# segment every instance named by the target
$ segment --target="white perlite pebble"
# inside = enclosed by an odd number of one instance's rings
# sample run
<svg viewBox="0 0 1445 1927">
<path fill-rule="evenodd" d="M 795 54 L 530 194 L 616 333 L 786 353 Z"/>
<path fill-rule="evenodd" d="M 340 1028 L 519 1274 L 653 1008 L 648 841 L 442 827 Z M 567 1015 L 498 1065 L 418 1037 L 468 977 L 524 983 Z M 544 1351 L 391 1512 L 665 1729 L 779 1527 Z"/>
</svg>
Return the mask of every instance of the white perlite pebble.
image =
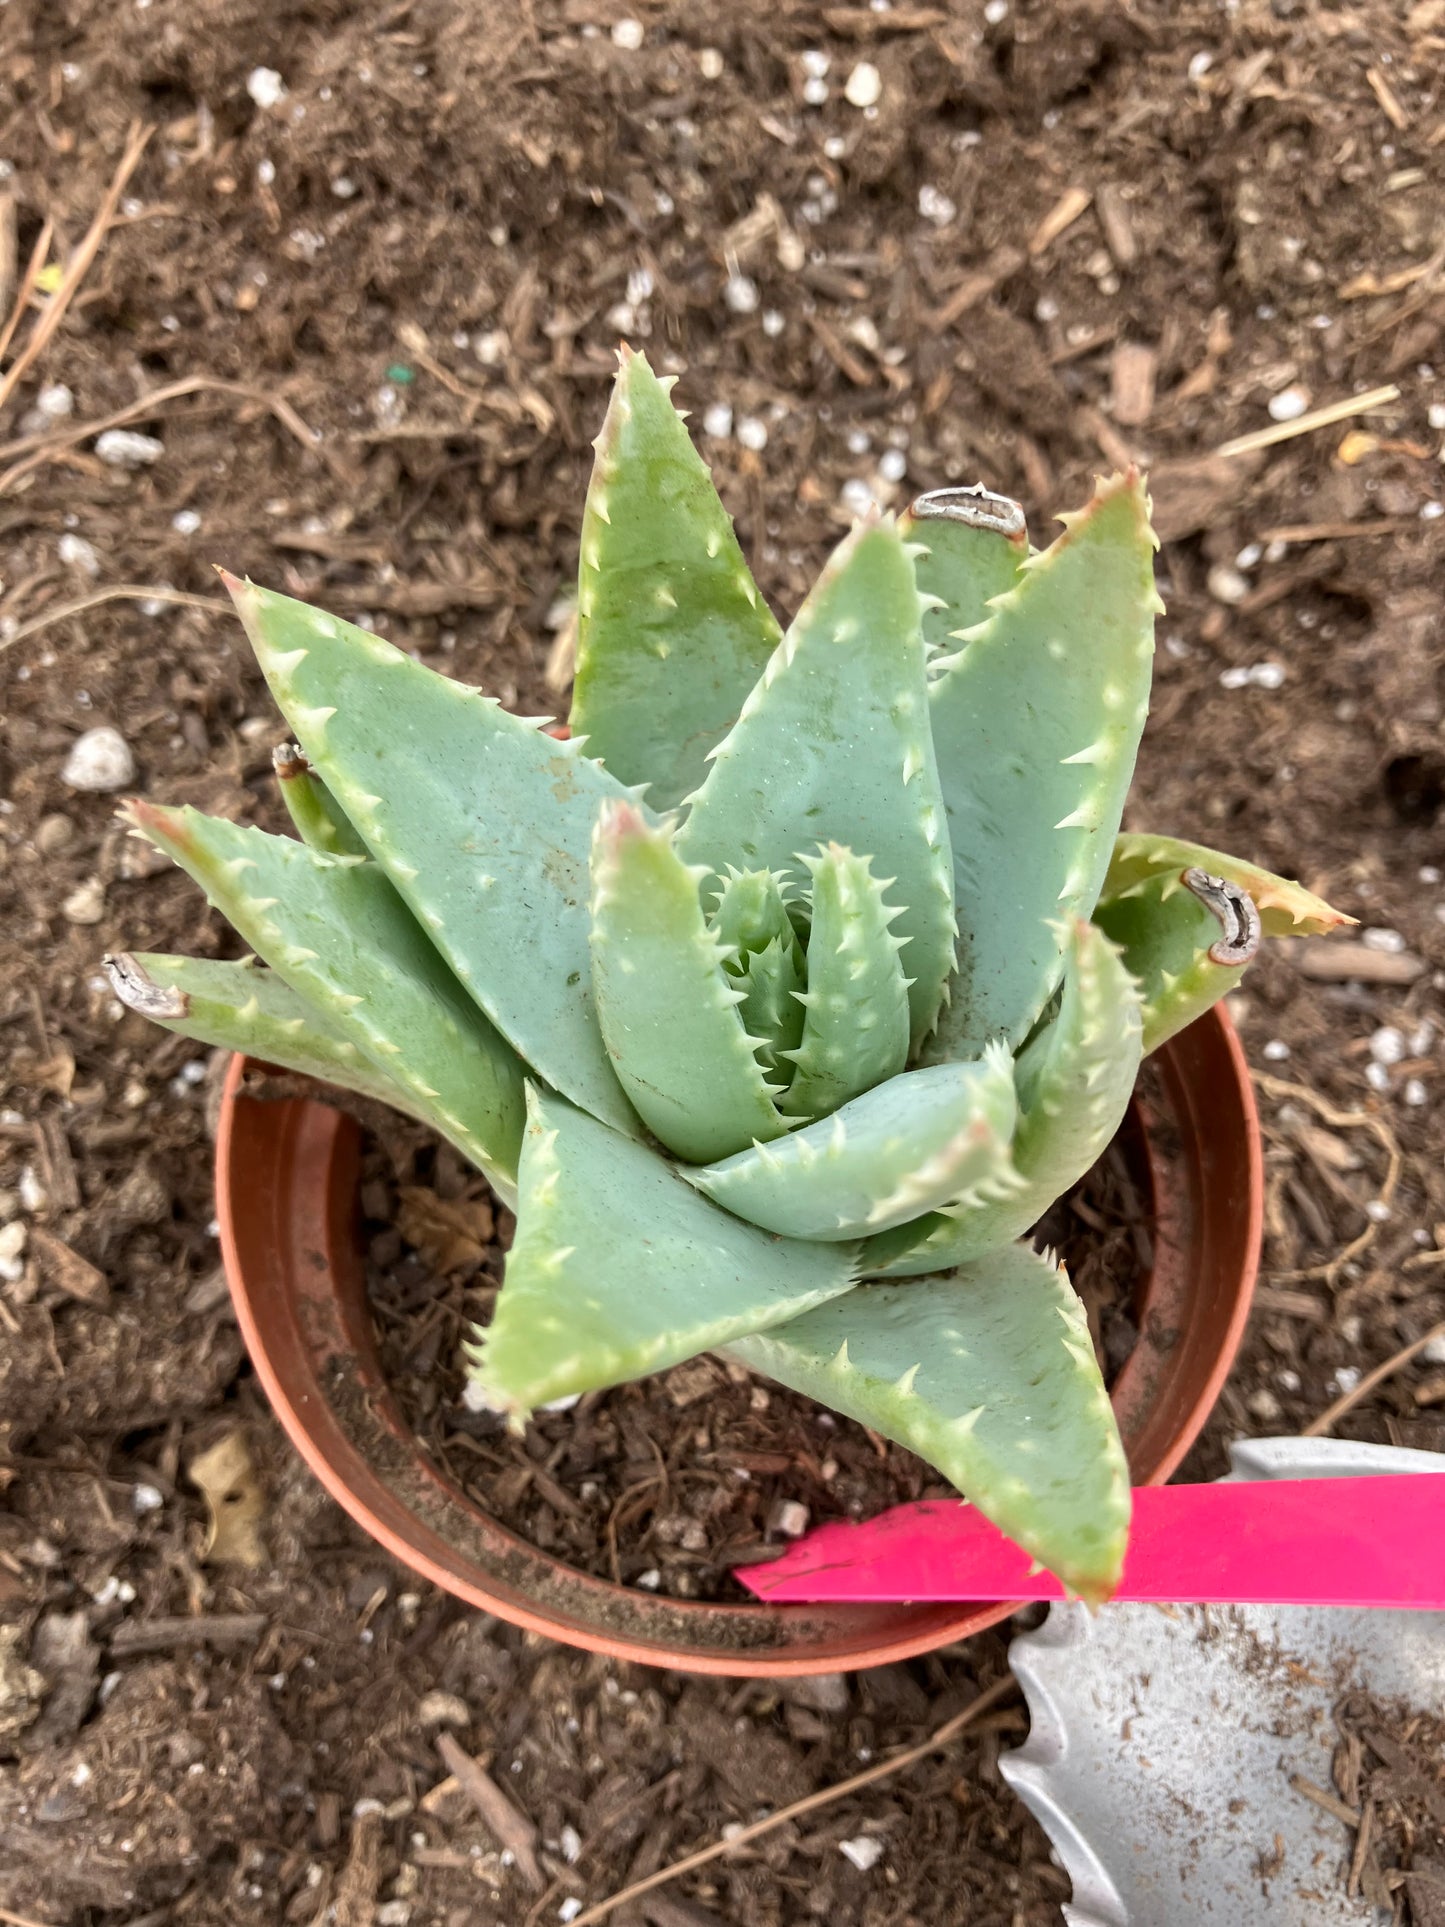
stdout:
<svg viewBox="0 0 1445 1927">
<path fill-rule="evenodd" d="M 1365 948 L 1388 954 L 1400 954 L 1406 950 L 1406 940 L 1399 931 L 1388 927 L 1368 927 L 1362 932 L 1360 940 Z"/>
<path fill-rule="evenodd" d="M 202 523 L 202 519 L 199 513 L 192 509 L 184 509 L 176 512 L 172 519 L 172 527 L 175 532 L 186 537 L 199 533 Z"/>
<path fill-rule="evenodd" d="M 105 884 L 97 877 L 88 880 L 66 897 L 62 905 L 62 912 L 68 921 L 77 925 L 91 925 L 99 923 L 105 914 Z"/>
<path fill-rule="evenodd" d="M 1339 1368 L 1334 1375 L 1332 1383 L 1339 1394 L 1347 1395 L 1357 1390 L 1362 1374 L 1359 1368 L 1345 1366 Z"/>
<path fill-rule="evenodd" d="M 786 1500 L 778 1504 L 769 1523 L 774 1530 L 789 1538 L 798 1538 L 807 1530 L 810 1516 L 809 1507 L 798 1500 Z"/>
<path fill-rule="evenodd" d="M 156 1486 L 143 1482 L 132 1488 L 131 1503 L 133 1511 L 140 1516 L 159 1510 L 164 1504 L 163 1494 Z"/>
<path fill-rule="evenodd" d="M 1290 1047 L 1283 1040 L 1271 1039 L 1264 1044 L 1262 1054 L 1267 1061 L 1277 1062 L 1286 1060 L 1290 1055 Z"/>
<path fill-rule="evenodd" d="M 724 57 L 719 49 L 712 47 L 704 47 L 699 52 L 698 57 L 699 71 L 704 79 L 715 82 L 724 72 Z"/>
<path fill-rule="evenodd" d="M 1276 422 L 1294 421 L 1304 414 L 1310 403 L 1309 391 L 1300 386 L 1294 385 L 1283 390 L 1271 397 L 1267 405 L 1269 415 Z"/>
<path fill-rule="evenodd" d="M 849 104 L 861 109 L 876 105 L 880 99 L 883 91 L 881 77 L 876 66 L 868 62 L 859 62 L 852 70 L 845 85 L 844 94 Z"/>
<path fill-rule="evenodd" d="M 115 791 L 133 782 L 136 776 L 136 765 L 128 744 L 115 728 L 104 724 L 84 732 L 73 744 L 61 771 L 61 780 L 71 789 L 99 793 Z"/>
<path fill-rule="evenodd" d="M 564 1923 L 569 1923 L 576 1919 L 583 1909 L 583 1901 L 574 1896 L 566 1898 L 558 1907 L 558 1919 Z"/>
<path fill-rule="evenodd" d="M 1423 1361 L 1429 1364 L 1445 1366 L 1445 1333 L 1431 1339 L 1424 1347 L 1421 1356 Z"/>
<path fill-rule="evenodd" d="M 1407 1055 L 1407 1041 L 1402 1031 L 1393 1026 L 1383 1026 L 1372 1033 L 1369 1042 L 1370 1055 L 1378 1063 L 1391 1066 L 1401 1063 Z"/>
<path fill-rule="evenodd" d="M 418 1704 L 418 1720 L 425 1727 L 449 1726 L 464 1727 L 470 1725 L 471 1715 L 466 1702 L 456 1694 L 437 1690 L 426 1693 Z"/>
<path fill-rule="evenodd" d="M 502 1408 L 493 1405 L 482 1385 L 474 1379 L 468 1379 L 463 1389 L 461 1403 L 467 1411 L 476 1414 L 501 1410 Z"/>
<path fill-rule="evenodd" d="M 1401 1095 L 1403 1103 L 1413 1108 L 1423 1108 L 1428 1104 L 1429 1098 L 1428 1090 L 1422 1079 L 1410 1078 L 1404 1084 Z"/>
<path fill-rule="evenodd" d="M 1217 601 L 1227 605 L 1239 604 L 1250 593 L 1250 584 L 1238 569 L 1225 564 L 1217 564 L 1208 571 L 1206 583 L 1210 595 Z"/>
<path fill-rule="evenodd" d="M 745 416 L 736 423 L 736 438 L 744 448 L 754 452 L 759 452 L 767 446 L 768 432 L 766 425 L 757 417 Z"/>
<path fill-rule="evenodd" d="M 40 414 L 47 420 L 56 421 L 69 417 L 73 412 L 74 398 L 71 390 L 65 384 L 52 384 L 42 387 L 35 403 Z"/>
<path fill-rule="evenodd" d="M 728 277 L 723 289 L 724 301 L 731 312 L 738 314 L 750 314 L 756 311 L 759 304 L 759 292 L 756 282 L 746 275 L 735 273 Z"/>
<path fill-rule="evenodd" d="M 884 1842 L 872 1836 L 858 1836 L 838 1842 L 840 1852 L 860 1872 L 868 1872 L 884 1854 Z"/>
<path fill-rule="evenodd" d="M 24 1253 L 28 1239 L 28 1227 L 24 1220 L 17 1219 L 0 1229 L 0 1279 L 7 1283 L 18 1283 L 24 1274 Z"/>
<path fill-rule="evenodd" d="M 277 105 L 287 92 L 279 71 L 261 65 L 250 72 L 246 84 L 246 91 L 255 104 L 262 109 L 268 109 Z"/>
<path fill-rule="evenodd" d="M 568 1864 L 574 1864 L 580 1856 L 582 1844 L 581 1836 L 576 1829 L 569 1825 L 564 1825 L 559 1831 L 559 1844 L 562 1855 Z"/>
<path fill-rule="evenodd" d="M 78 568 L 84 574 L 91 577 L 98 575 L 100 566 L 99 557 L 94 547 L 88 540 L 71 532 L 64 532 L 57 540 L 57 555 L 60 562 L 65 566 Z"/>
<path fill-rule="evenodd" d="M 158 438 L 136 431 L 118 428 L 106 430 L 97 437 L 94 450 L 101 461 L 112 467 L 133 469 L 154 464 L 164 453 L 164 445 Z"/>
<path fill-rule="evenodd" d="M 731 435 L 733 424 L 733 412 L 730 404 L 723 402 L 710 404 L 702 416 L 702 426 L 705 434 L 715 439 L 725 439 Z"/>
<path fill-rule="evenodd" d="M 956 203 L 933 185 L 925 183 L 919 190 L 917 204 L 920 216 L 935 226 L 943 227 L 954 219 L 957 213 Z"/>
<path fill-rule="evenodd" d="M 624 17 L 614 24 L 611 31 L 611 37 L 614 45 L 625 51 L 637 51 L 642 47 L 645 31 L 642 22 L 632 17 Z"/>
</svg>

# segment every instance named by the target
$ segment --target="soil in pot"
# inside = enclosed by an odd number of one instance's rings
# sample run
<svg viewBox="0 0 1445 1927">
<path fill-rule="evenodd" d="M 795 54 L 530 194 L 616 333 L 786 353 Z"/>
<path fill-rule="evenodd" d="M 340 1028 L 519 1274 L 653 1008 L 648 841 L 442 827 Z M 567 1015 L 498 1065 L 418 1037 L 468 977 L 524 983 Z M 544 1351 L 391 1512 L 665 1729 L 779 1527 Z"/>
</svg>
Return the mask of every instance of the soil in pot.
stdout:
<svg viewBox="0 0 1445 1927">
<path fill-rule="evenodd" d="M 399 1405 L 430 1457 L 493 1517 L 533 1545 L 585 1573 L 681 1598 L 736 1601 L 749 1597 L 731 1576 L 731 1567 L 777 1554 L 793 1532 L 834 1519 L 870 1517 L 892 1505 L 952 1492 L 932 1467 L 896 1445 L 808 1399 L 709 1356 L 536 1415 L 522 1440 L 509 1435 L 497 1414 L 467 1410 L 459 1347 L 469 1324 L 489 1322 L 514 1222 L 477 1173 L 423 1129 L 399 1120 L 382 1141 L 367 1137 L 361 1198 L 368 1289 L 382 1363 Z M 1132 1316 L 1152 1258 L 1147 1185 L 1133 1125 L 1128 1120 L 1103 1159 L 1037 1228 L 1036 1241 L 1060 1252 L 1086 1305 L 1097 1353 L 1110 1382 L 1128 1357 L 1138 1333 Z"/>
</svg>

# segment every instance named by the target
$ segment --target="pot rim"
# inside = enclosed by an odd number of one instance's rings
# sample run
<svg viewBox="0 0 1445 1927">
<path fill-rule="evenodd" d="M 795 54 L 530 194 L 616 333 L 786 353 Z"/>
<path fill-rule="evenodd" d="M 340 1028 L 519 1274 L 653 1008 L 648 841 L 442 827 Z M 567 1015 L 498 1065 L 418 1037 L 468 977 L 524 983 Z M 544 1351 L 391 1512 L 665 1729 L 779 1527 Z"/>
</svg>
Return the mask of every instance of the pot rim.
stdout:
<svg viewBox="0 0 1445 1927">
<path fill-rule="evenodd" d="M 283 1429 L 329 1494 L 400 1563 L 453 1594 L 518 1626 L 620 1659 L 696 1672 L 758 1677 L 849 1670 L 901 1660 L 982 1631 L 1015 1611 L 1015 1605 L 774 1606 L 671 1599 L 578 1572 L 499 1525 L 435 1467 L 400 1415 L 377 1361 L 355 1228 L 359 1133 L 352 1118 L 321 1102 L 257 1103 L 240 1091 L 248 1061 L 237 1054 L 227 1069 L 216 1148 L 217 1213 L 226 1275 L 248 1353 Z M 1135 1098 L 1156 1210 L 1156 1248 L 1140 1315 L 1140 1339 L 1111 1390 L 1137 1483 L 1162 1484 L 1176 1469 L 1203 1426 L 1233 1363 L 1249 1314 L 1262 1234 L 1263 1173 L 1257 1112 L 1243 1051 L 1228 1015 L 1218 1006 L 1157 1052 L 1162 1099 Z M 270 1159 L 258 1196 L 244 1182 L 260 1147 Z M 454 1544 L 458 1538 L 486 1551 L 487 1562 Z"/>
</svg>

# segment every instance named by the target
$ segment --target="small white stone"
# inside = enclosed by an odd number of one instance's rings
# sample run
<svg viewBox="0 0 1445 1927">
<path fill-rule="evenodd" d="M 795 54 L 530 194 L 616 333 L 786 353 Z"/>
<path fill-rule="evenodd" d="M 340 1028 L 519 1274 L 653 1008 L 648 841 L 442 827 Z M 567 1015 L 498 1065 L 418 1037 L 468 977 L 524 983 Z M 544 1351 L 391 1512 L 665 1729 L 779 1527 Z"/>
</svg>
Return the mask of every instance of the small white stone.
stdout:
<svg viewBox="0 0 1445 1927">
<path fill-rule="evenodd" d="M 896 483 L 902 480 L 907 470 L 907 457 L 903 450 L 889 449 L 882 454 L 879 463 L 879 474 L 885 482 Z"/>
<path fill-rule="evenodd" d="M 176 533 L 188 537 L 198 533 L 202 525 L 202 519 L 199 513 L 193 509 L 182 509 L 173 515 L 171 525 Z"/>
<path fill-rule="evenodd" d="M 1216 601 L 1232 606 L 1242 602 L 1250 591 L 1250 584 L 1237 568 L 1221 563 L 1210 568 L 1206 580 L 1208 592 Z"/>
<path fill-rule="evenodd" d="M 1445 504 L 1438 500 L 1432 499 L 1423 503 L 1419 511 L 1419 519 L 1426 521 L 1432 521 L 1438 519 L 1445 515 Z"/>
<path fill-rule="evenodd" d="M 987 0 L 984 10 L 985 21 L 990 25 L 999 25 L 1007 16 L 1009 9 L 1007 0 Z"/>
<path fill-rule="evenodd" d="M 23 1276 L 25 1268 L 23 1256 L 28 1239 L 28 1226 L 24 1220 L 17 1219 L 0 1228 L 0 1279 L 7 1283 L 18 1283 Z"/>
<path fill-rule="evenodd" d="M 1418 871 L 1418 877 L 1421 882 L 1431 885 L 1437 884 L 1441 881 L 1442 873 L 1437 866 L 1429 864 L 1421 865 Z"/>
<path fill-rule="evenodd" d="M 1271 419 L 1281 423 L 1296 420 L 1306 412 L 1311 398 L 1308 390 L 1298 385 L 1292 385 L 1272 396 L 1266 406 Z"/>
<path fill-rule="evenodd" d="M 851 478 L 844 482 L 840 492 L 840 501 L 852 516 L 861 517 L 875 506 L 876 498 L 868 481 L 860 478 Z"/>
<path fill-rule="evenodd" d="M 565 1861 L 569 1864 L 574 1864 L 580 1856 L 583 1841 L 576 1829 L 569 1825 L 564 1825 L 559 1832 L 559 1847 Z"/>
<path fill-rule="evenodd" d="M 768 445 L 768 430 L 766 424 L 759 418 L 752 416 L 745 416 L 736 421 L 736 438 L 741 446 L 753 452 L 760 452 Z"/>
<path fill-rule="evenodd" d="M 163 1495 L 157 1487 L 149 1483 L 141 1482 L 134 1486 L 131 1493 L 131 1503 L 133 1511 L 140 1516 L 160 1509 L 164 1503 Z"/>
<path fill-rule="evenodd" d="M 725 65 L 724 58 L 720 50 L 714 47 L 705 47 L 699 50 L 698 59 L 699 71 L 704 79 L 714 81 L 721 77 Z"/>
<path fill-rule="evenodd" d="M 122 735 L 113 726 L 101 725 L 84 732 L 74 741 L 61 771 L 61 781 L 74 790 L 98 793 L 112 792 L 133 782 L 136 776 L 136 766 L 131 750 Z"/>
<path fill-rule="evenodd" d="M 286 89 L 280 73 L 268 67 L 260 66 L 251 71 L 246 81 L 246 91 L 255 104 L 264 110 L 276 106 L 286 94 Z"/>
<path fill-rule="evenodd" d="M 1403 1103 L 1413 1108 L 1424 1108 L 1428 1102 L 1428 1090 L 1422 1079 L 1410 1078 L 1405 1082 L 1401 1094 Z"/>
<path fill-rule="evenodd" d="M 355 1802 L 352 1809 L 352 1818 L 357 1819 L 382 1815 L 385 1810 L 384 1805 L 380 1800 L 370 1796 L 364 1796 Z"/>
<path fill-rule="evenodd" d="M 1280 1419 L 1283 1409 L 1277 1397 L 1266 1387 L 1262 1387 L 1251 1394 L 1246 1402 L 1251 1414 L 1263 1423 L 1272 1424 Z"/>
<path fill-rule="evenodd" d="M 264 158 L 257 164 L 256 175 L 258 183 L 263 186 L 269 186 L 274 183 L 276 171 L 274 162 L 268 158 Z"/>
<path fill-rule="evenodd" d="M 73 392 L 63 383 L 43 385 L 37 397 L 36 406 L 43 419 L 57 421 L 70 417 L 74 408 Z"/>
<path fill-rule="evenodd" d="M 1364 947 L 1384 953 L 1393 954 L 1403 953 L 1407 947 L 1405 939 L 1399 931 L 1388 927 L 1369 927 L 1363 930 L 1360 940 Z"/>
<path fill-rule="evenodd" d="M 1257 566 L 1263 557 L 1264 551 L 1261 544 L 1253 542 L 1241 549 L 1235 559 L 1236 567 L 1242 570 L 1248 570 Z"/>
<path fill-rule="evenodd" d="M 27 1164 L 22 1169 L 17 1187 L 21 1208 L 32 1216 L 40 1214 L 47 1208 L 49 1201 L 48 1193 L 36 1174 L 33 1166 Z M 17 1114 L 13 1121 L 21 1122 Z"/>
<path fill-rule="evenodd" d="M 709 405 L 704 412 L 702 419 L 703 430 L 710 438 L 725 439 L 731 435 L 733 424 L 733 411 L 731 405 L 725 402 L 718 402 Z"/>
<path fill-rule="evenodd" d="M 1278 1062 L 1286 1060 L 1290 1055 L 1290 1046 L 1282 1040 L 1270 1039 L 1264 1044 L 1262 1054 L 1267 1061 Z"/>
<path fill-rule="evenodd" d="M 82 573 L 93 578 L 99 573 L 100 563 L 96 549 L 89 541 L 71 532 L 65 532 L 60 535 L 57 542 L 57 557 L 63 565 L 79 569 Z"/>
<path fill-rule="evenodd" d="M 644 24 L 634 17 L 626 16 L 614 23 L 611 32 L 611 38 L 614 45 L 625 51 L 637 51 L 642 47 L 645 36 Z"/>
<path fill-rule="evenodd" d="M 651 1591 L 657 1591 L 661 1585 L 661 1575 L 659 1569 L 649 1569 L 639 1575 L 635 1583 L 639 1588 Z"/>
<path fill-rule="evenodd" d="M 1445 1334 L 1434 1336 L 1425 1346 L 1421 1354 L 1422 1360 L 1430 1365 L 1445 1365 Z"/>
<path fill-rule="evenodd" d="M 1341 1366 L 1335 1373 L 1331 1382 L 1332 1386 L 1339 1394 L 1346 1395 L 1356 1391 L 1363 1374 L 1359 1368 L 1348 1366 Z"/>
<path fill-rule="evenodd" d="M 1370 1055 L 1378 1063 L 1389 1066 L 1397 1065 L 1403 1061 L 1408 1053 L 1407 1041 L 1402 1031 L 1395 1026 L 1383 1026 L 1374 1031 L 1369 1040 Z"/>
<path fill-rule="evenodd" d="M 1288 1393 L 1297 1393 L 1301 1388 L 1301 1379 L 1299 1374 L 1292 1369 L 1283 1368 L 1276 1375 L 1277 1382 L 1282 1390 Z"/>
<path fill-rule="evenodd" d="M 510 338 L 505 330 L 498 329 L 478 333 L 472 341 L 473 352 L 481 365 L 489 367 L 496 366 L 505 358 L 510 348 Z"/>
<path fill-rule="evenodd" d="M 723 290 L 724 302 L 731 312 L 738 314 L 750 314 L 756 311 L 759 304 L 759 292 L 756 282 L 749 277 L 740 273 L 732 273 L 726 281 Z"/>
<path fill-rule="evenodd" d="M 1366 1202 L 1364 1208 L 1365 1216 L 1375 1223 L 1381 1223 L 1388 1222 L 1392 1216 L 1391 1206 L 1384 1199 L 1373 1199 Z"/>
<path fill-rule="evenodd" d="M 919 188 L 917 203 L 919 215 L 934 225 L 940 227 L 946 226 L 956 217 L 957 211 L 956 205 L 947 195 L 931 184 L 926 183 Z"/>
<path fill-rule="evenodd" d="M 412 1917 L 412 1907 L 410 1901 L 403 1899 L 392 1899 L 381 1904 L 375 1911 L 374 1918 L 377 1927 L 407 1927 Z"/>
<path fill-rule="evenodd" d="M 811 77 L 805 80 L 802 92 L 804 103 L 810 106 L 819 107 L 825 104 L 830 96 L 827 81 L 819 77 Z"/>
<path fill-rule="evenodd" d="M 98 923 L 106 911 L 106 887 L 98 877 L 87 877 L 87 881 L 70 892 L 60 910 L 68 923 Z"/>
<path fill-rule="evenodd" d="M 1372 1060 L 1365 1067 L 1365 1080 L 1372 1089 L 1378 1092 L 1387 1092 L 1391 1086 L 1390 1069 Z"/>
<path fill-rule="evenodd" d="M 1269 690 L 1279 689 L 1286 678 L 1286 668 L 1278 662 L 1266 661 L 1253 666 L 1250 672 L 1250 682 L 1255 686 Z"/>
<path fill-rule="evenodd" d="M 876 105 L 881 98 L 883 89 L 881 76 L 876 66 L 867 61 L 856 64 L 848 77 L 844 90 L 845 99 L 852 105 L 861 109 Z"/>
<path fill-rule="evenodd" d="M 1431 403 L 1427 411 L 1427 418 L 1429 426 L 1433 429 L 1440 430 L 1445 429 L 1445 403 Z"/>
<path fill-rule="evenodd" d="M 784 1500 L 776 1506 L 769 1522 L 772 1529 L 789 1538 L 799 1538 L 807 1529 L 811 1515 L 808 1506 L 797 1500 Z"/>
<path fill-rule="evenodd" d="M 558 1908 L 558 1919 L 564 1923 L 569 1923 L 576 1919 L 583 1909 L 583 1901 L 579 1898 L 571 1896 L 561 1902 Z"/>
<path fill-rule="evenodd" d="M 1425 1056 L 1430 1050 L 1435 1036 L 1435 1026 L 1431 1019 L 1425 1017 L 1411 1032 L 1408 1040 L 1409 1054 L 1413 1057 Z"/>
<path fill-rule="evenodd" d="M 808 49 L 801 54 L 801 62 L 805 75 L 812 78 L 823 78 L 830 71 L 831 59 L 828 53 L 818 49 Z"/>
<path fill-rule="evenodd" d="M 1219 677 L 1220 685 L 1229 691 L 1247 687 L 1251 679 L 1248 667 L 1231 667 L 1222 671 Z"/>
<path fill-rule="evenodd" d="M 158 438 L 128 429 L 117 428 L 104 431 L 96 438 L 95 453 L 107 465 L 120 468 L 133 469 L 154 464 L 164 453 L 164 445 Z"/>
<path fill-rule="evenodd" d="M 877 1863 L 884 1853 L 884 1843 L 875 1837 L 862 1835 L 838 1842 L 839 1852 L 860 1872 L 867 1872 Z"/>
<path fill-rule="evenodd" d="M 785 317 L 780 311 L 769 310 L 764 312 L 761 319 L 763 331 L 768 338 L 775 339 L 783 333 L 786 325 Z"/>
</svg>

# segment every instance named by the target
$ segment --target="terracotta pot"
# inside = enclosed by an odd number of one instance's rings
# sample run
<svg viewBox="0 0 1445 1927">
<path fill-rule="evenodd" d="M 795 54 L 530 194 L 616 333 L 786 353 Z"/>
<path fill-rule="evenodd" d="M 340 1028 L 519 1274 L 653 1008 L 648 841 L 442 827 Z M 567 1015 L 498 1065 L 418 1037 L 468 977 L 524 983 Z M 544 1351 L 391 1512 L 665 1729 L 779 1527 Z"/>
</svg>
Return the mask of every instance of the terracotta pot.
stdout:
<svg viewBox="0 0 1445 1927">
<path fill-rule="evenodd" d="M 245 1341 L 276 1414 L 321 1483 L 368 1533 L 403 1563 L 460 1598 L 525 1628 L 620 1658 L 701 1672 L 758 1676 L 852 1669 L 898 1660 L 978 1632 L 1008 1615 L 1011 1604 L 827 1607 L 718 1604 L 673 1600 L 580 1574 L 498 1525 L 425 1457 L 383 1378 L 367 1304 L 358 1226 L 360 1134 L 353 1120 L 321 1101 L 260 1101 L 240 1094 L 245 1059 L 235 1059 L 226 1082 L 217 1149 L 218 1212 L 226 1270 Z M 1242 1051 L 1228 1018 L 1215 1011 L 1157 1052 L 1130 1114 L 1140 1180 L 1151 1192 L 1157 1227 L 1154 1260 L 1135 1312 L 1142 1336 L 1112 1391 L 1136 1483 L 1161 1483 L 1176 1468 L 1206 1420 L 1232 1363 L 1248 1315 L 1260 1244 L 1263 1184 L 1257 1116 Z"/>
</svg>

